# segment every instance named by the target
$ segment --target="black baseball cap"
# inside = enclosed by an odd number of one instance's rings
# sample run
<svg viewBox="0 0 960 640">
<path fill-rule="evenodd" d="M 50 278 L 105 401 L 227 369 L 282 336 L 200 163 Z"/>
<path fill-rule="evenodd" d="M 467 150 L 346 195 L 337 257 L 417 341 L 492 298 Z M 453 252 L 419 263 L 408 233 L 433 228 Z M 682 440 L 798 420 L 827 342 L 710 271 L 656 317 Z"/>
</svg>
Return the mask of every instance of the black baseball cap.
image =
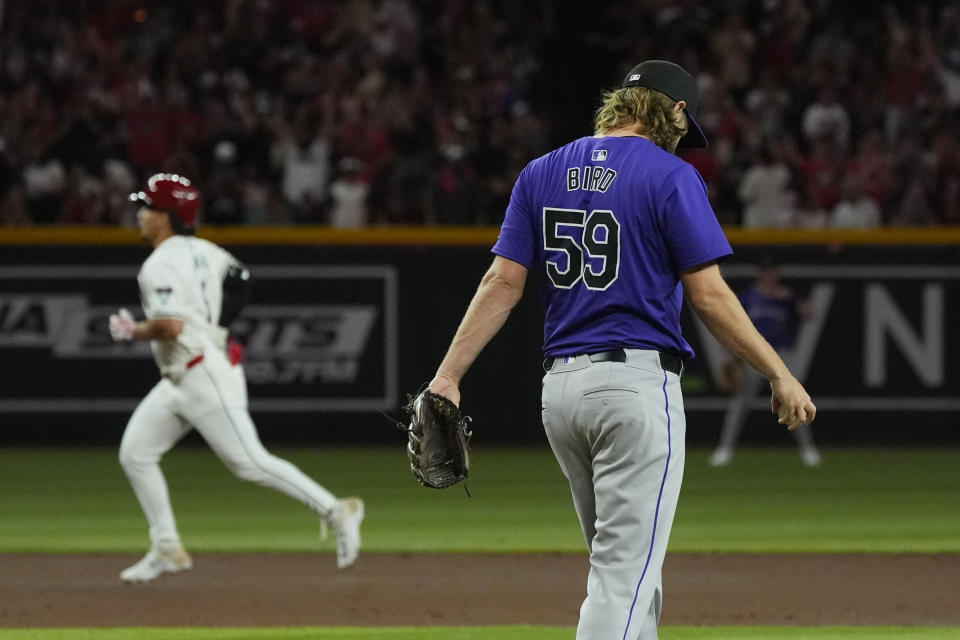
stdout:
<svg viewBox="0 0 960 640">
<path fill-rule="evenodd" d="M 648 60 L 634 67 L 627 75 L 621 87 L 642 86 L 662 93 L 678 102 L 682 100 L 686 103 L 685 111 L 690 125 L 687 134 L 678 142 L 678 149 L 706 148 L 708 144 L 705 134 L 695 118 L 698 105 L 698 91 L 696 79 L 680 66 L 674 63 L 662 60 Z"/>
</svg>

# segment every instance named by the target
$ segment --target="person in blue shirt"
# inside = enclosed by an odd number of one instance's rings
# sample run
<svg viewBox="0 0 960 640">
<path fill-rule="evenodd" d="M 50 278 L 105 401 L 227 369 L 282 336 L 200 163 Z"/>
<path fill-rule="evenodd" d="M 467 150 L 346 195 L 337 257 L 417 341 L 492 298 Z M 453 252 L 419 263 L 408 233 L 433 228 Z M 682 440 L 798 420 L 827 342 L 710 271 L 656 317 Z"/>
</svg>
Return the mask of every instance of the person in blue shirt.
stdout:
<svg viewBox="0 0 960 640">
<path fill-rule="evenodd" d="M 684 362 L 695 355 L 681 334 L 680 311 L 685 296 L 715 337 L 772 383 L 771 409 L 790 430 L 814 420 L 816 409 L 811 398 L 755 327 L 720 273 L 718 260 L 733 253 L 709 203 L 704 182 L 693 166 L 674 155 L 678 148 L 707 146 L 706 138 L 696 119 L 697 81 L 676 63 L 651 59 L 632 68 L 619 88 L 606 93 L 595 117 L 595 135 L 576 140 L 530 162 L 517 178 L 493 252 L 495 256 L 428 388 L 460 405 L 460 380 L 488 342 L 498 332 L 522 294 L 529 272 L 534 276 L 544 308 L 542 418 L 548 441 L 569 484 L 589 553 L 590 567 L 577 633 L 578 640 L 656 639 L 662 599 L 661 571 L 679 494 L 685 456 L 685 421 L 680 383 Z"/>
<path fill-rule="evenodd" d="M 768 258 L 761 262 L 757 280 L 741 294 L 740 301 L 749 317 L 763 337 L 789 361 L 805 311 L 805 305 L 782 279 L 780 269 Z M 725 364 L 724 371 L 728 379 L 728 384 L 735 392 L 726 410 L 718 444 L 710 459 L 711 466 L 725 466 L 731 461 L 749 409 L 749 402 L 766 387 L 766 380 L 753 369 L 744 366 L 735 358 Z M 791 432 L 797 442 L 801 459 L 806 466 L 814 467 L 820 464 L 821 456 L 814 443 L 810 427 L 804 426 Z"/>
</svg>

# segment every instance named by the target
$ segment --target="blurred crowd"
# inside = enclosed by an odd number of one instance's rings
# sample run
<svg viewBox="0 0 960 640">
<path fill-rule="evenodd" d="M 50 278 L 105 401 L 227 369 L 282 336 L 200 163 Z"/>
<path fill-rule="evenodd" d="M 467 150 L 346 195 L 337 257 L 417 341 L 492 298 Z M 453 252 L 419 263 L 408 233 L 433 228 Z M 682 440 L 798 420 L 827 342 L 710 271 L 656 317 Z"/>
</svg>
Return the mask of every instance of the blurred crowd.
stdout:
<svg viewBox="0 0 960 640">
<path fill-rule="evenodd" d="M 125 196 L 154 171 L 188 174 L 203 191 L 205 224 L 329 224 L 340 228 L 380 224 L 499 224 L 514 180 L 527 161 L 572 138 L 592 133 L 589 111 L 635 62 L 652 57 L 676 60 L 697 76 L 701 86 L 700 120 L 711 141 L 710 148 L 685 155 L 702 173 L 721 222 L 752 227 L 856 227 L 960 224 L 960 153 L 957 141 L 960 103 L 960 1 L 859 4 L 828 0 L 752 0 L 705 3 L 685 0 L 609 0 L 586 11 L 572 3 L 500 0 L 79 0 L 0 3 L 0 224 L 132 224 L 134 213 Z"/>
<path fill-rule="evenodd" d="M 632 42 L 620 50 L 631 58 L 642 52 L 672 52 L 699 72 L 703 110 L 699 119 L 711 133 L 711 148 L 686 157 L 701 171 L 710 189 L 712 202 L 723 222 L 751 227 L 860 228 L 960 224 L 960 155 L 957 140 L 960 109 L 960 2 L 845 3 L 822 0 L 778 0 L 746 4 L 750 9 L 710 12 L 661 10 L 658 15 L 670 35 L 639 51 Z M 636 13 L 628 1 L 619 8 Z"/>
<path fill-rule="evenodd" d="M 124 196 L 148 174 L 161 170 L 189 175 L 204 193 L 203 220 L 212 224 L 316 223 L 347 227 L 384 223 L 478 224 L 503 207 L 515 177 L 527 159 L 546 151 L 546 129 L 525 99 L 538 68 L 535 4 L 507 3 L 494 14 L 492 2 L 253 0 L 155 2 L 107 1 L 6 3 L 0 48 L 0 135 L 4 223 L 129 223 L 133 213 Z"/>
</svg>

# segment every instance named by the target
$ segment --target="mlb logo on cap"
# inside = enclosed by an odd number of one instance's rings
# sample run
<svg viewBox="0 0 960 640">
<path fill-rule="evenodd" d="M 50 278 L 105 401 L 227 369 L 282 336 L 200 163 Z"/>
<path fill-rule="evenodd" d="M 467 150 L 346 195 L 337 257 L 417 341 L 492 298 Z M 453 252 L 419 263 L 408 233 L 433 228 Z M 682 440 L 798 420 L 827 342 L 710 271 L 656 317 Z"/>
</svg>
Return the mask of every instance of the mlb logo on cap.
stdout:
<svg viewBox="0 0 960 640">
<path fill-rule="evenodd" d="M 591 161 L 604 161 L 608 158 L 608 153 L 606 149 L 597 149 L 592 151 Z"/>
</svg>

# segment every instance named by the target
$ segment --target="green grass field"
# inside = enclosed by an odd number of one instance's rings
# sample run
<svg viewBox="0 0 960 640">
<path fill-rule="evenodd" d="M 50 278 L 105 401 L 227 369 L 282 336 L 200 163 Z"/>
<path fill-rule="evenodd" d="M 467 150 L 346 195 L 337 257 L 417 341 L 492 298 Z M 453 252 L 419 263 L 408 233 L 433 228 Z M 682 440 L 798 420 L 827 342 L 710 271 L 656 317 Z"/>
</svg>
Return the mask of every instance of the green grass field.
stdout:
<svg viewBox="0 0 960 640">
<path fill-rule="evenodd" d="M 960 552 L 960 451 L 951 449 L 909 450 L 826 449 L 820 469 L 803 468 L 793 450 L 741 450 L 729 468 L 709 468 L 706 450 L 689 451 L 681 501 L 671 541 L 671 552 Z M 513 450 L 477 447 L 469 499 L 460 487 L 445 491 L 424 490 L 410 476 L 402 448 L 390 449 L 275 450 L 339 495 L 360 494 L 367 502 L 368 517 L 364 525 L 364 552 L 503 552 L 556 551 L 584 553 L 584 546 L 565 481 L 548 449 Z M 137 553 L 147 546 L 146 525 L 112 449 L 13 449 L 0 450 L 0 552 L 64 552 Z M 182 534 L 192 551 L 310 551 L 318 548 L 316 519 L 298 503 L 276 493 L 235 479 L 207 449 L 186 447 L 172 451 L 163 461 Z M 0 629 L 0 640 L 118 639 L 123 638 L 206 640 L 288 638 L 348 639 L 549 640 L 572 637 L 572 629 L 538 627 L 407 629 Z M 741 638 L 747 640 L 798 639 L 897 638 L 923 640 L 960 638 L 960 628 L 841 627 L 666 627 L 660 634 L 666 640 Z"/>
<path fill-rule="evenodd" d="M 217 628 L 118 629 L 0 630 L 0 640 L 147 640 L 445 640 L 569 640 L 574 633 L 570 628 L 513 626 L 501 627 L 453 628 L 449 627 L 364 629 L 348 628 L 221 629 Z M 956 640 L 960 635 L 960 630 L 940 627 L 802 627 L 798 628 L 776 627 L 662 627 L 659 640 L 888 640 Z"/>
<path fill-rule="evenodd" d="M 689 456 L 670 551 L 778 552 L 960 552 L 960 450 L 827 450 L 822 468 L 803 468 L 792 450 L 740 451 L 730 467 L 715 470 L 706 465 L 706 451 L 692 451 Z M 421 489 L 410 476 L 402 450 L 278 450 L 338 495 L 359 494 L 367 501 L 369 517 L 364 526 L 365 551 L 415 551 L 480 552 L 549 551 L 584 552 L 584 546 L 564 478 L 548 450 L 476 449 L 470 499 L 459 486 L 445 492 Z M 8 449 L 0 451 L 0 484 L 3 488 L 0 552 L 140 552 L 147 544 L 145 523 L 112 449 Z M 298 503 L 273 492 L 235 479 L 206 448 L 182 448 L 169 453 L 163 462 L 182 534 L 194 551 L 309 551 L 317 548 L 316 519 Z"/>
</svg>

